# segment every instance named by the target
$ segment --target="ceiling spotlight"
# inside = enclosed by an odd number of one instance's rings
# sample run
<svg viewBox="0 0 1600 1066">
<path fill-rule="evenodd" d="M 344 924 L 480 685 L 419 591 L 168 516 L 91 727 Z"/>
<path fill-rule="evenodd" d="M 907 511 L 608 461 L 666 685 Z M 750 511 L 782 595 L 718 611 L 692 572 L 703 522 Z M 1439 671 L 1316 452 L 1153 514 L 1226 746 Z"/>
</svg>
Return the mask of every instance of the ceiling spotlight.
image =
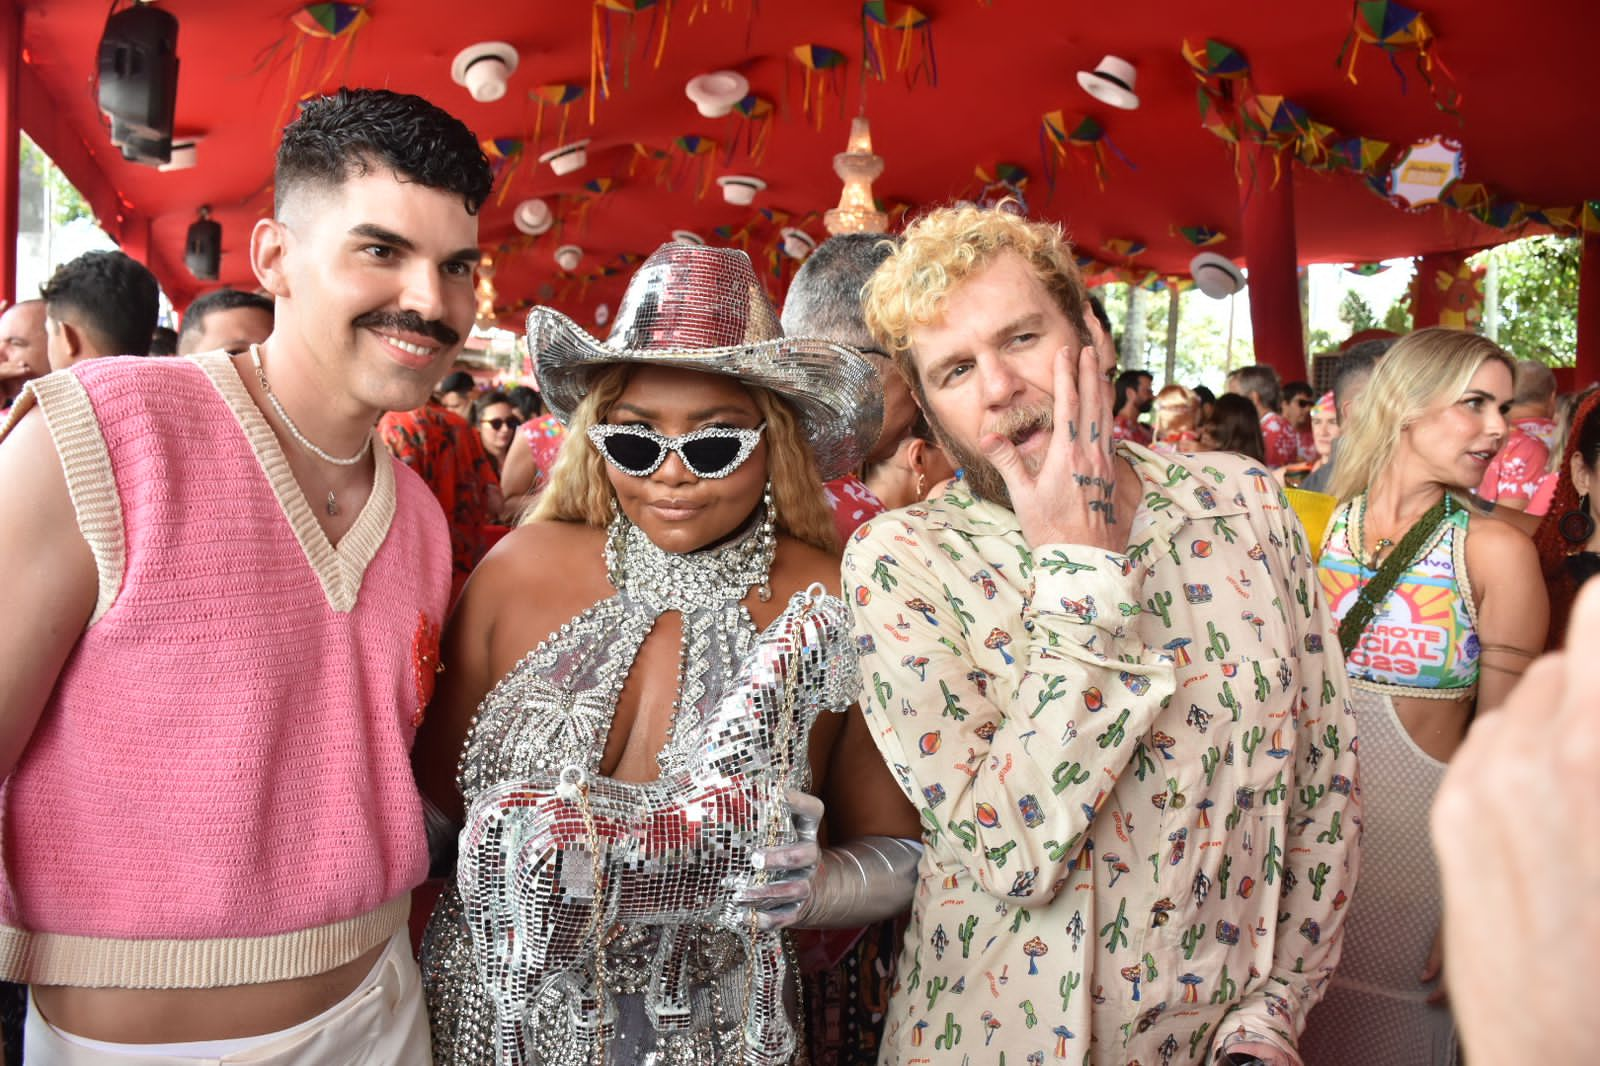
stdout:
<svg viewBox="0 0 1600 1066">
<path fill-rule="evenodd" d="M 467 88 L 475 101 L 486 103 L 501 99 L 507 93 L 507 79 L 518 67 L 518 54 L 512 46 L 504 42 L 480 42 L 464 49 L 456 55 L 451 66 L 451 77 L 454 82 Z"/>
<path fill-rule="evenodd" d="M 554 254 L 554 258 L 557 264 L 562 270 L 570 273 L 576 269 L 580 263 L 583 255 L 583 249 L 579 246 L 568 244 L 557 248 Z"/>
<path fill-rule="evenodd" d="M 570 174 L 583 168 L 587 163 L 587 150 L 590 140 L 586 138 L 556 148 L 542 154 L 539 158 L 540 164 L 548 164 L 556 175 L 560 176 Z"/>
<path fill-rule="evenodd" d="M 674 229 L 670 233 L 671 240 L 675 242 L 702 246 L 706 245 L 705 239 L 696 232 L 686 229 Z"/>
<path fill-rule="evenodd" d="M 718 118 L 727 115 L 749 92 L 749 81 L 742 75 L 734 71 L 723 70 L 700 75 L 689 80 L 685 88 L 685 93 L 703 117 Z"/>
<path fill-rule="evenodd" d="M 726 175 L 716 178 L 721 187 L 725 201 L 735 205 L 748 205 L 752 203 L 757 193 L 766 188 L 766 183 L 757 177 L 742 175 Z"/>
<path fill-rule="evenodd" d="M 157 169 L 162 172 L 167 172 L 193 168 L 197 162 L 197 146 L 202 139 L 199 135 L 172 141 L 169 160 L 165 163 L 158 165 Z"/>
</svg>

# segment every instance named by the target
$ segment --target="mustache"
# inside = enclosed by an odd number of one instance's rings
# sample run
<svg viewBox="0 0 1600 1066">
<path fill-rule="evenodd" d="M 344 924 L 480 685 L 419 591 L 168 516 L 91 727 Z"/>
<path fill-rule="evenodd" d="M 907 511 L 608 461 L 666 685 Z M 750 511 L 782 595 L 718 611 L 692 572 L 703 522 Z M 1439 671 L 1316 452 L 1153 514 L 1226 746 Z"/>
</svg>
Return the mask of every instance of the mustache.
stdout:
<svg viewBox="0 0 1600 1066">
<path fill-rule="evenodd" d="M 397 332 L 408 332 L 429 337 L 447 346 L 453 346 L 461 340 L 459 333 L 441 321 L 424 319 L 414 311 L 395 311 L 375 310 L 363 314 L 353 321 L 353 325 L 358 328 L 386 329 Z"/>
<path fill-rule="evenodd" d="M 1009 408 L 1002 412 L 985 428 L 984 433 L 998 435 L 1011 440 L 1038 429 L 1053 430 L 1053 411 L 1047 406 Z"/>
</svg>

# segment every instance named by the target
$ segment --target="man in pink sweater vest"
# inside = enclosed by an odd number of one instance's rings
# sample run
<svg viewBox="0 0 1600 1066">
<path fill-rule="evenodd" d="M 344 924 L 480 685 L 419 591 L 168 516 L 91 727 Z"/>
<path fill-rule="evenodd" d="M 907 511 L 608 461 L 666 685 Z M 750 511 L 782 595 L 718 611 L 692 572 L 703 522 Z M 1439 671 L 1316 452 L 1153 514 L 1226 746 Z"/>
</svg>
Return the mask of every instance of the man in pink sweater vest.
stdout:
<svg viewBox="0 0 1600 1066">
<path fill-rule="evenodd" d="M 492 178 L 477 139 L 461 122 L 419 98 L 375 90 L 346 90 L 307 102 L 278 149 L 273 217 L 256 223 L 249 246 L 254 272 L 275 303 L 275 327 L 265 343 L 237 356 L 215 351 L 169 361 L 101 359 L 31 382 L 0 432 L 0 478 L 10 501 L 0 512 L 0 553 L 30 562 L 0 588 L 0 616 L 29 622 L 0 630 L 0 805 L 5 845 L 0 881 L 0 978 L 31 985 L 24 1054 L 40 1063 L 427 1063 L 427 1026 L 404 928 L 410 891 L 427 873 L 423 811 L 410 773 L 409 750 L 432 688 L 451 567 L 446 527 L 425 486 L 371 439 L 380 414 L 419 406 L 454 360 L 474 319 L 478 217 Z"/>
</svg>

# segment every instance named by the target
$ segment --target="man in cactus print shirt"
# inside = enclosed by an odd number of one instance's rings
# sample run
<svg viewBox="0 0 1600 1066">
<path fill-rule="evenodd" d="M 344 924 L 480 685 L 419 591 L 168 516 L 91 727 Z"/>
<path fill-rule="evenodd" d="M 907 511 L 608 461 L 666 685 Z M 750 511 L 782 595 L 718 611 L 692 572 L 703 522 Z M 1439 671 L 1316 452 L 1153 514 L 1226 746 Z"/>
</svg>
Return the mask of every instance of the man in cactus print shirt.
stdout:
<svg viewBox="0 0 1600 1066">
<path fill-rule="evenodd" d="M 1270 473 L 1237 456 L 1162 457 L 1132 443 L 1111 444 L 1110 347 L 1085 319 L 1083 286 L 1058 230 L 1003 212 L 958 206 L 918 221 L 867 288 L 867 321 L 884 347 L 897 353 L 928 418 L 967 474 L 940 499 L 874 518 L 856 532 L 844 555 L 843 582 L 855 607 L 867 717 L 883 755 L 923 817 L 926 849 L 885 1033 L 883 1063 L 1056 1062 L 1152 1066 L 1258 1057 L 1275 1066 L 1298 1066 L 1297 1036 L 1338 959 L 1343 908 L 1355 883 L 1359 818 L 1354 732 L 1337 640 L 1319 593 L 1305 534 Z"/>
</svg>

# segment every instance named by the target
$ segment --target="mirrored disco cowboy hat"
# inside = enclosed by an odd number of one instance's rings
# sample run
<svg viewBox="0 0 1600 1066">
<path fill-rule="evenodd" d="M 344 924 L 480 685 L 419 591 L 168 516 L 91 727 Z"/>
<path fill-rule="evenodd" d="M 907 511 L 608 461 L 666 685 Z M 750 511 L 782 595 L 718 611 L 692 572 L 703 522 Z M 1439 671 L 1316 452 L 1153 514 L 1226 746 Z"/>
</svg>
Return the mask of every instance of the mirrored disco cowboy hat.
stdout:
<svg viewBox="0 0 1600 1066">
<path fill-rule="evenodd" d="M 876 441 L 882 422 L 882 385 L 875 367 L 854 348 L 821 340 L 784 337 L 778 316 L 743 251 L 673 242 L 663 245 L 644 262 L 629 282 L 607 340 L 600 342 L 565 315 L 549 307 L 535 307 L 527 318 L 527 335 L 544 401 L 561 422 L 567 423 L 597 370 L 616 364 L 658 365 L 726 375 L 777 393 L 796 410 L 823 479 L 837 478 L 857 468 Z"/>
</svg>

